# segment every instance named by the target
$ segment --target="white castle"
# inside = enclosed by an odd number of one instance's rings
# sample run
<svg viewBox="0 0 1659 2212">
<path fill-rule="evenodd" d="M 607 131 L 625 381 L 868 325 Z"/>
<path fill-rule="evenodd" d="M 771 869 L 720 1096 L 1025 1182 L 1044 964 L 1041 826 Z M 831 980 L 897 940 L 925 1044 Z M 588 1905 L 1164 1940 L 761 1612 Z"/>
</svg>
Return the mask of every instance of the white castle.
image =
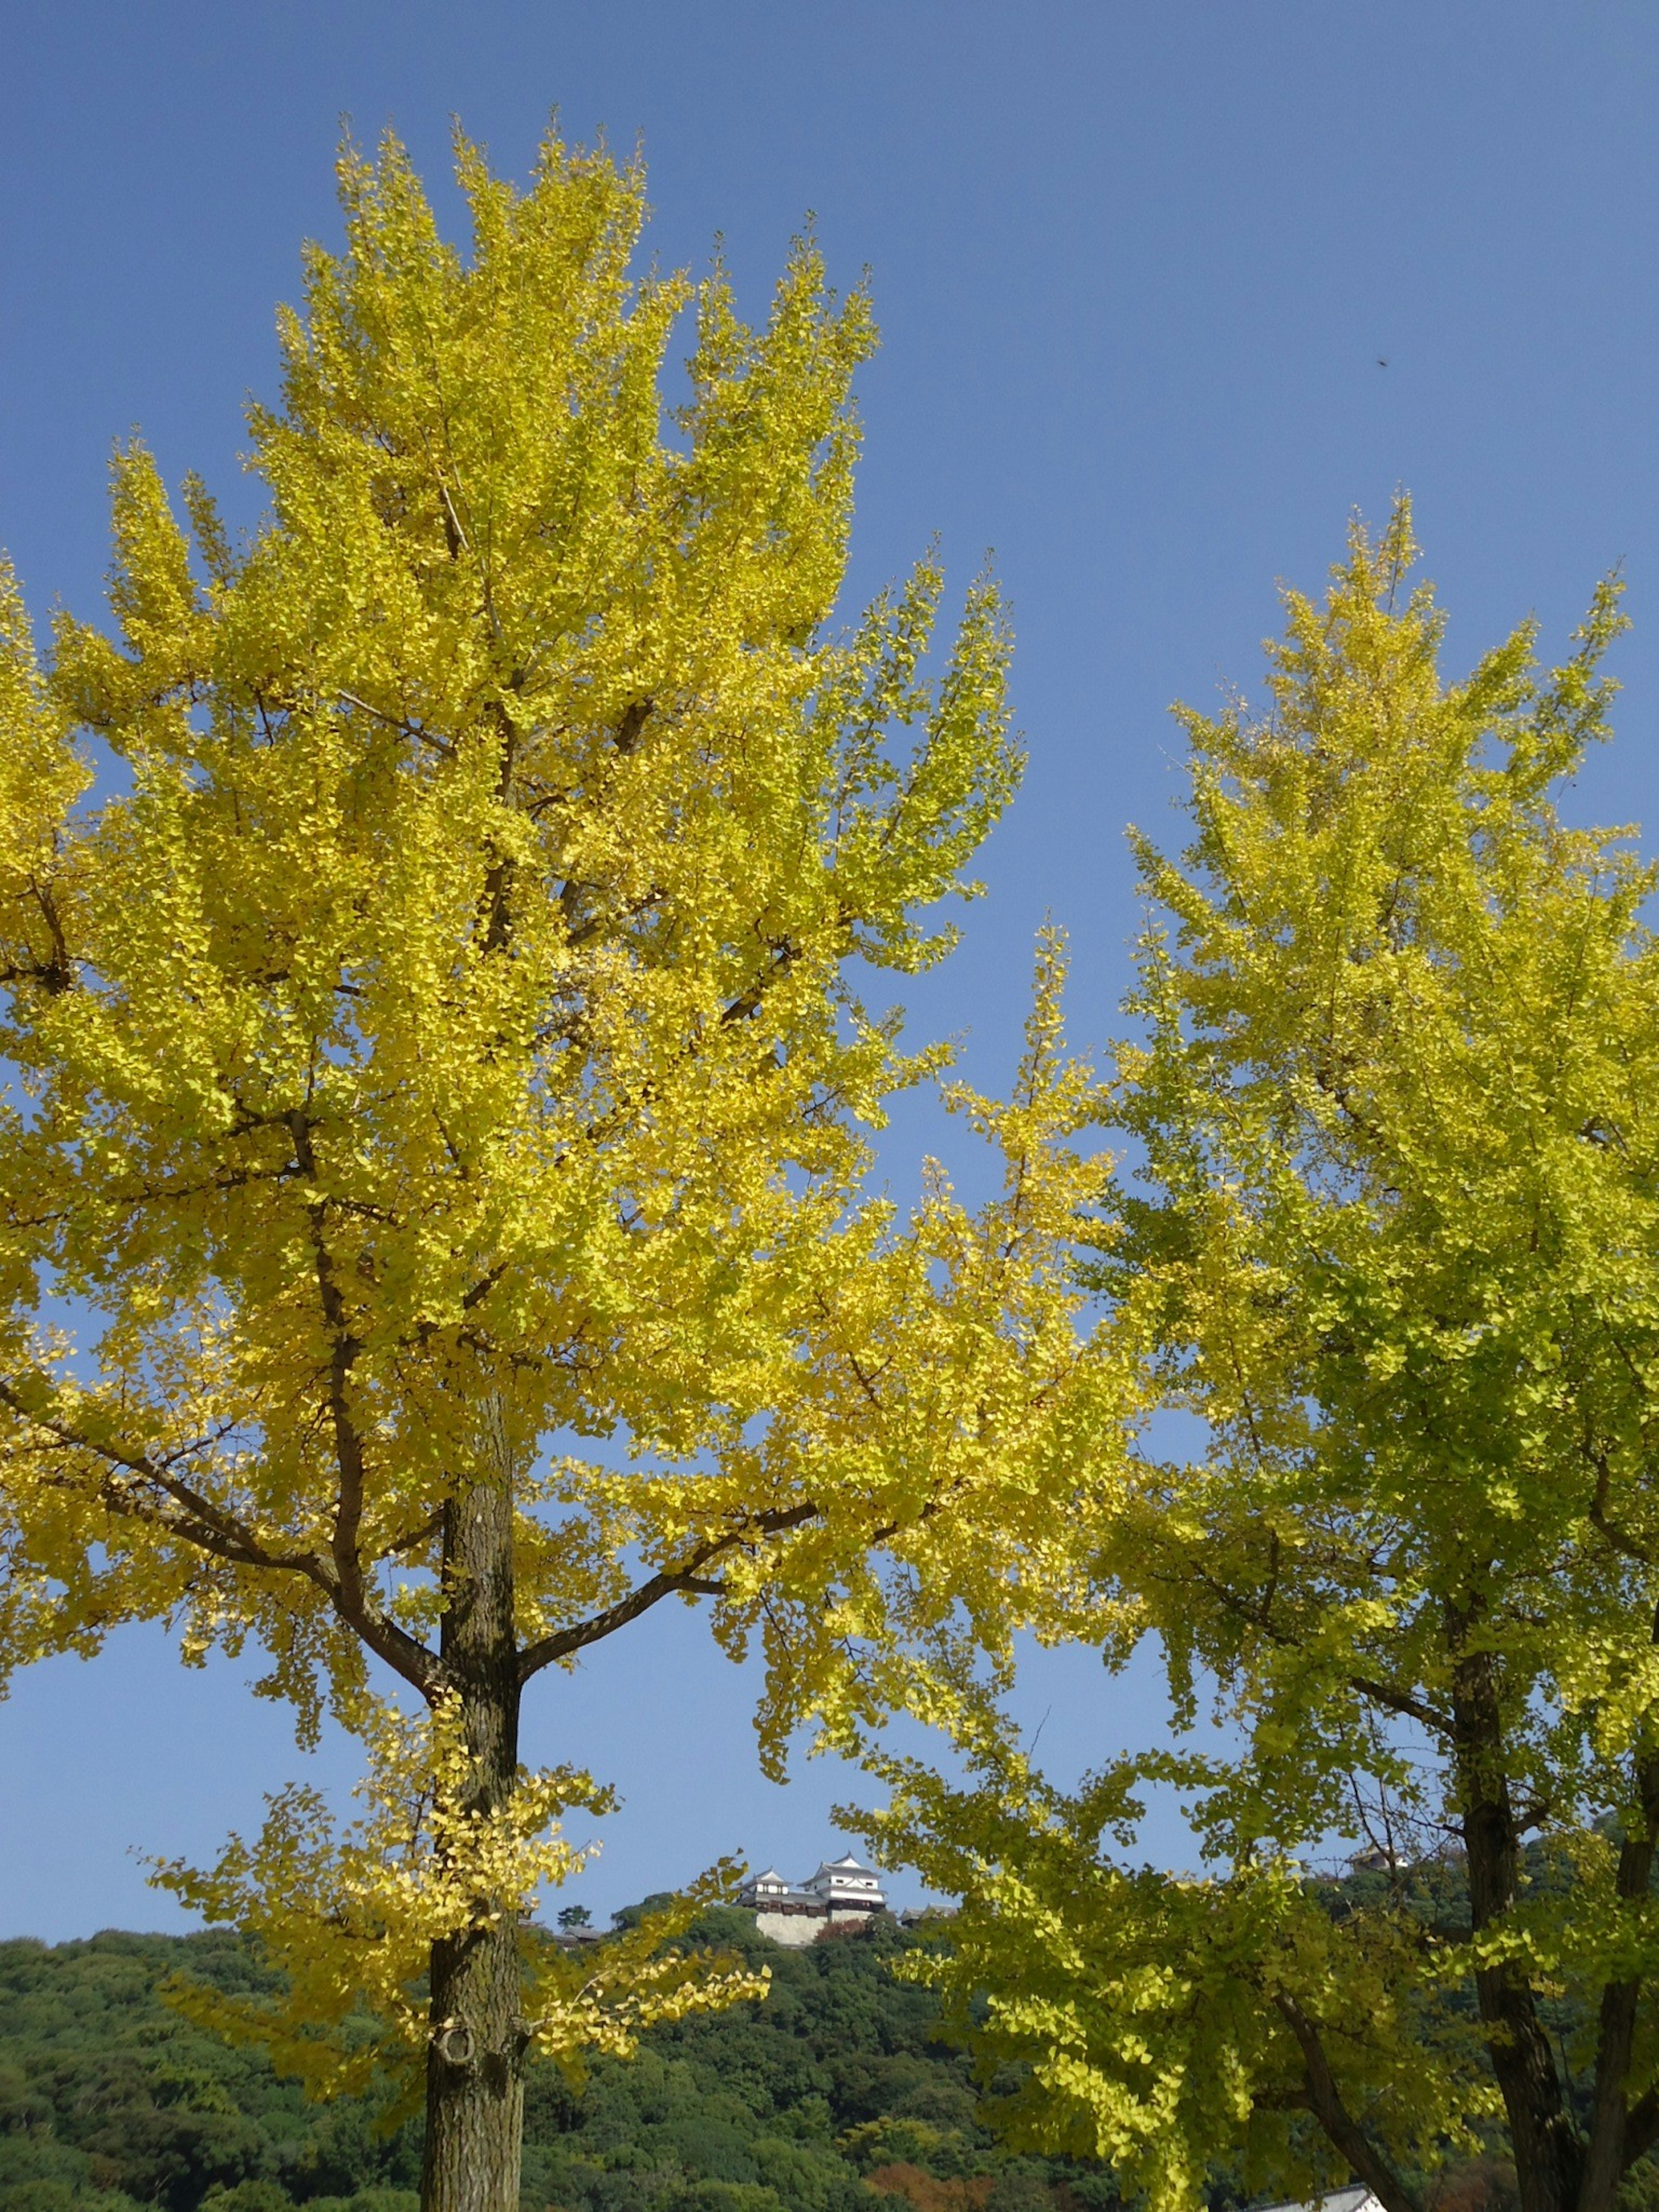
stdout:
<svg viewBox="0 0 1659 2212">
<path fill-rule="evenodd" d="M 830 1923 L 865 1919 L 886 1909 L 886 1900 L 878 1875 L 849 1853 L 838 1860 L 823 1863 L 814 1874 L 798 1883 L 790 1883 L 772 1867 L 750 1879 L 738 1893 L 738 1904 L 755 1911 L 757 1931 L 779 1942 L 798 1948 L 811 1943 Z"/>
</svg>

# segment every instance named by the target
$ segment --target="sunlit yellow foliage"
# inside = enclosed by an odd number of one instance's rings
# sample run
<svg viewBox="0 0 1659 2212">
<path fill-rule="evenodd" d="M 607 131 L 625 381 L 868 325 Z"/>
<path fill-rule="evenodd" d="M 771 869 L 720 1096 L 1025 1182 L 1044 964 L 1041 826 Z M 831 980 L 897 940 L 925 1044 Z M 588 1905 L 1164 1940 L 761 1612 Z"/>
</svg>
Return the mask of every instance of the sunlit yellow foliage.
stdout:
<svg viewBox="0 0 1659 2212">
<path fill-rule="evenodd" d="M 569 1770 L 526 1776 L 505 1803 L 483 1812 L 466 1806 L 469 1758 L 455 1699 L 412 1721 L 383 1711 L 364 1726 L 369 1771 L 359 1790 L 368 1811 L 339 1834 L 319 1792 L 295 1785 L 277 1796 L 255 1844 L 234 1837 L 214 1869 L 203 1874 L 174 1861 L 159 1865 L 155 1880 L 208 1920 L 241 1925 L 285 1971 L 286 1987 L 272 2000 L 242 1999 L 187 1983 L 172 1991 L 180 2009 L 239 2041 L 257 2042 L 316 2097 L 389 2087 L 394 2112 L 408 2100 L 432 2025 L 416 1991 L 435 1942 L 464 1935 L 483 1909 L 510 1923 L 529 1918 L 543 1885 L 565 1882 L 592 1855 L 562 1838 L 556 1823 L 573 1803 L 599 1813 L 611 1809 L 611 1795 Z M 627 1930 L 570 1953 L 540 1941 L 527 1949 L 521 2034 L 538 2053 L 571 2066 L 594 2051 L 631 2056 L 641 2027 L 765 1993 L 769 1977 L 705 1953 L 686 1957 L 672 1946 L 700 1910 L 731 1893 L 736 1871 L 723 1863 L 659 1911 L 644 1914 Z"/>
<path fill-rule="evenodd" d="M 1328 2049 L 1346 2094 L 1389 2149 L 1421 2167 L 1474 2142 L 1473 2122 L 1497 2109 L 1469 2023 L 1437 2017 L 1423 2002 L 1424 1930 L 1384 1902 L 1334 1922 L 1326 1899 L 1283 1856 L 1247 1861 L 1227 1880 L 1184 1878 L 1127 1863 L 1109 1847 L 1130 1844 L 1146 1781 L 1201 1784 L 1202 1762 L 1167 1757 L 1115 1763 L 1070 1796 L 1047 1784 L 996 1730 L 976 1732 L 970 1790 L 952 1790 L 919 1766 L 890 1765 L 896 1802 L 878 1825 L 884 1847 L 963 1902 L 932 1952 L 911 1954 L 903 1970 L 944 1991 L 948 2024 L 974 2047 L 988 2081 L 1000 2066 L 1017 2085 L 988 2103 L 1000 2127 L 1019 2145 L 1107 2161 L 1122 2185 L 1169 2212 L 1200 2203 L 1213 2168 L 1224 2164 L 1251 2193 L 1317 2195 L 1346 2179 L 1352 2162 L 1307 2126 L 1306 2038 Z"/>
<path fill-rule="evenodd" d="M 478 2007 L 501 2062 L 518 2002 L 479 1960 L 571 1856 L 547 1824 L 596 1784 L 517 1767 L 520 1692 L 669 1598 L 707 1605 L 728 1647 L 765 1646 L 767 1755 L 814 1710 L 839 1727 L 876 1710 L 901 1642 L 947 1627 L 957 1603 L 1006 1640 L 1005 1571 L 1052 1538 L 1055 1485 L 1109 1482 L 1130 1388 L 1060 1272 L 1074 1214 L 1104 1183 L 1069 1142 L 1097 1101 L 1058 1043 L 1059 949 L 1044 950 L 1029 1061 L 1011 1105 L 954 1097 L 1006 1160 L 1003 1194 L 970 1210 L 938 1175 L 913 1219 L 866 1185 L 885 1100 L 945 1067 L 865 994 L 949 951 L 939 902 L 975 889 L 965 872 L 1018 778 L 1002 695 L 1007 641 L 994 589 L 974 586 L 952 641 L 932 659 L 942 577 L 931 560 L 843 634 L 833 627 L 852 505 L 852 376 L 873 344 L 866 297 L 832 298 L 811 243 L 795 246 L 762 327 L 741 320 L 726 279 L 630 275 L 644 213 L 641 172 L 548 140 L 523 193 L 459 146 L 471 251 L 447 243 L 398 145 L 341 161 L 344 249 L 309 252 L 302 307 L 282 319 L 283 397 L 250 418 L 269 516 L 244 544 L 192 479 L 182 526 L 149 453 L 131 444 L 113 464 L 113 634 L 65 617 L 41 673 L 9 584 L 0 603 L 0 1045 L 16 1073 L 0 1129 L 0 1511 L 5 1667 L 161 1618 L 190 1658 L 258 1649 L 264 1693 L 365 1734 L 380 1763 L 364 1820 L 334 1839 L 309 1797 L 279 1797 L 264 1840 L 175 1887 L 258 1926 L 298 1993 L 283 2048 L 319 2087 L 359 2077 L 298 2033 L 298 2012 L 350 2039 L 364 2008 L 408 2045 L 418 1951 L 431 1949 L 433 2081 L 466 2072 L 453 2008 Z M 576 1983 L 532 1947 L 543 2048 L 623 2039 L 650 2011 L 737 1990 L 651 1959 L 645 1936 L 614 1947 Z M 394 1677 L 434 1733 L 387 1717 Z M 682 382 L 670 351 L 683 321 L 693 334 Z"/>
</svg>

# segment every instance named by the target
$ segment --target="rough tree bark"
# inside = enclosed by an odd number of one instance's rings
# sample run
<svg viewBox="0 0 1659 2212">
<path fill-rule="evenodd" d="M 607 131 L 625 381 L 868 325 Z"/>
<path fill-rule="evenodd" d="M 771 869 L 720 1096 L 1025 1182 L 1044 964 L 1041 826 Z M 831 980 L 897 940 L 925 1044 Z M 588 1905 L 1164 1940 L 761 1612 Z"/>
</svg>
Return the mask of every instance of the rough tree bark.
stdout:
<svg viewBox="0 0 1659 2212">
<path fill-rule="evenodd" d="M 1480 1607 L 1475 1601 L 1466 1607 L 1447 1607 L 1447 1632 L 1452 1659 L 1453 1746 L 1469 1885 L 1472 1929 L 1477 1937 L 1507 1917 L 1516 1903 L 1521 1886 L 1521 1826 L 1514 1807 L 1506 1763 L 1500 1685 L 1494 1655 L 1475 1640 Z M 1583 2174 L 1583 2146 L 1565 2103 L 1559 2074 L 1527 1973 L 1520 1965 L 1510 1960 L 1479 1969 L 1474 1976 L 1479 2010 L 1510 2131 L 1522 2212 L 1574 2212 Z"/>
<path fill-rule="evenodd" d="M 1652 2092 L 1634 2112 L 1630 2105 L 1629 2081 L 1643 1984 L 1638 1976 L 1609 1983 L 1602 1993 L 1598 2022 L 1594 2099 L 1577 2212 L 1612 2212 L 1622 2177 L 1652 2138 Z M 1622 1839 L 1616 1878 L 1616 1893 L 1622 1904 L 1634 1905 L 1650 1896 L 1659 1838 L 1659 1757 L 1650 1753 L 1636 1761 L 1634 1778 L 1641 1814 Z M 1650 1640 L 1659 1645 L 1659 1611 L 1655 1611 Z"/>
<path fill-rule="evenodd" d="M 422 2212 L 519 2212 L 526 2044 L 515 1922 L 494 1899 L 480 1897 L 471 1927 L 433 1946 L 430 1969 L 430 2037 L 426 2081 L 426 2130 L 422 2187 Z M 445 1509 L 442 1548 L 446 1603 L 441 1628 L 441 1656 L 459 1694 L 471 1769 L 470 1806 L 488 1812 L 505 1802 L 512 1792 L 518 1760 L 520 1666 L 514 1620 L 513 1504 L 509 1480 L 482 1481 L 458 1492 Z"/>
<path fill-rule="evenodd" d="M 1599 2013 L 1594 2101 L 1577 2212 L 1612 2212 L 1620 2182 L 1630 2160 L 1628 2079 L 1633 2052 L 1642 1981 L 1633 1977 L 1609 1983 L 1602 1992 Z M 1622 1840 L 1617 1875 L 1617 1893 L 1622 1902 L 1634 1904 L 1649 1895 L 1659 1823 L 1659 1759 L 1643 1760 L 1638 1774 L 1644 1825 Z"/>
</svg>

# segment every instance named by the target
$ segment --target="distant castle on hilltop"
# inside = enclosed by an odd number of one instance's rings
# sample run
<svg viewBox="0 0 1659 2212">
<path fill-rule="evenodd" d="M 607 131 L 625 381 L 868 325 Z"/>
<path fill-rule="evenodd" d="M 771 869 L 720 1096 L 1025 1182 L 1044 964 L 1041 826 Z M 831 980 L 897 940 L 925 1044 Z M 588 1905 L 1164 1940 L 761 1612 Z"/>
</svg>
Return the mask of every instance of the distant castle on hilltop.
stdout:
<svg viewBox="0 0 1659 2212">
<path fill-rule="evenodd" d="M 782 1944 L 798 1948 L 811 1943 L 831 1923 L 865 1922 L 888 1907 L 878 1875 L 849 1853 L 838 1860 L 823 1863 L 814 1874 L 795 1885 L 770 1868 L 748 1880 L 738 1893 L 738 1905 L 755 1911 L 757 1931 Z"/>
<path fill-rule="evenodd" d="M 824 1863 L 799 1883 L 792 1883 L 771 1867 L 747 1880 L 738 1893 L 735 1904 L 755 1913 L 757 1932 L 791 1948 L 805 1948 L 833 1926 L 865 1925 L 890 1910 L 879 1876 L 850 1853 Z M 548 1934 L 560 1949 L 574 1952 L 608 1939 L 592 1925 L 586 1908 L 575 1905 L 559 1914 L 559 1929 Z M 899 1925 L 908 1928 L 951 1915 L 953 1907 L 933 1905 L 898 1913 Z M 618 1926 L 627 1923 L 631 1915 L 626 1912 L 613 1916 Z"/>
</svg>

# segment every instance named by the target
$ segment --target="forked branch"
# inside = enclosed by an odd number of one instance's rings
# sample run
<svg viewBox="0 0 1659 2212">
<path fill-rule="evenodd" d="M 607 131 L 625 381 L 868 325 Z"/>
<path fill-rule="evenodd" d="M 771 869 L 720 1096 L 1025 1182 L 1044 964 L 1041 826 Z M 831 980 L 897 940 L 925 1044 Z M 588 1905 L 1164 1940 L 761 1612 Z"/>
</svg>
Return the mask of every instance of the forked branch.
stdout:
<svg viewBox="0 0 1659 2212">
<path fill-rule="evenodd" d="M 519 1673 L 521 1686 L 546 1667 L 606 1638 L 672 1595 L 720 1595 L 721 1584 L 704 1577 L 702 1571 L 737 1546 L 756 1535 L 780 1534 L 816 1517 L 819 1508 L 810 1500 L 797 1507 L 763 1513 L 696 1546 L 679 1567 L 653 1575 L 618 1601 L 583 1621 L 549 1634 L 526 1648 L 520 1656 Z"/>
</svg>

